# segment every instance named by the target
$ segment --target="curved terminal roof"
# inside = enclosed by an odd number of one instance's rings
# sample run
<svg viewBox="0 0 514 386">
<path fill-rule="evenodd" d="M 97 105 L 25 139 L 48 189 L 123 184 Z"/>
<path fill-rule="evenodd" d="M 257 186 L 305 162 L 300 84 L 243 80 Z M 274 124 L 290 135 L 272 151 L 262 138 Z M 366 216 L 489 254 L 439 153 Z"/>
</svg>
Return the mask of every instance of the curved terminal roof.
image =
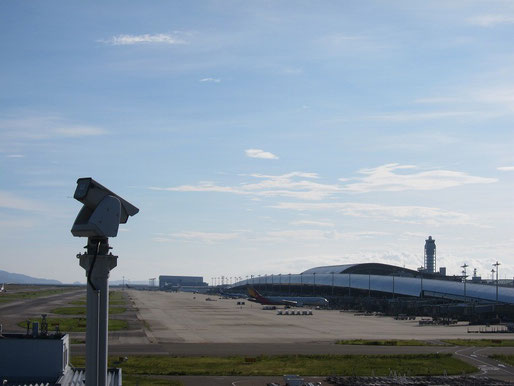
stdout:
<svg viewBox="0 0 514 386">
<path fill-rule="evenodd" d="M 302 272 L 302 274 L 333 274 L 331 273 L 340 274 L 359 274 L 384 275 L 389 276 L 393 275 L 398 276 L 416 277 L 420 275 L 420 272 L 402 267 L 386 264 L 378 263 L 362 263 L 360 264 L 352 264 L 328 266 L 316 267 Z M 422 273 L 426 277 L 438 274 L 430 273 Z"/>
<path fill-rule="evenodd" d="M 366 263 L 364 264 L 353 264 L 318 267 L 307 270 L 299 274 L 278 274 L 255 277 L 235 283 L 232 287 L 251 285 L 277 285 L 281 288 L 286 285 L 300 285 L 350 288 L 418 297 L 423 296 L 446 298 L 469 301 L 473 300 L 489 302 L 497 301 L 506 304 L 514 305 L 514 287 L 499 287 L 497 292 L 496 287 L 492 285 L 470 283 L 469 280 L 465 285 L 458 276 L 452 277 L 445 277 L 438 274 L 429 274 L 390 265 L 377 263 Z"/>
</svg>

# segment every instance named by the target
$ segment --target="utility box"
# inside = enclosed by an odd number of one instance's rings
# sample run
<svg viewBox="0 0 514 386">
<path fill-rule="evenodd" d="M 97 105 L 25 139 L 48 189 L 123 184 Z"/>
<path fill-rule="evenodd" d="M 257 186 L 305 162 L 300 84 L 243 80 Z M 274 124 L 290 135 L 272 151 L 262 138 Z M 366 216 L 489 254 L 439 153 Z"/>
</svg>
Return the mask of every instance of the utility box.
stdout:
<svg viewBox="0 0 514 386">
<path fill-rule="evenodd" d="M 5 333 L 0 336 L 0 381 L 31 383 L 35 381 L 42 382 L 47 382 L 55 384 L 60 377 L 65 373 L 69 366 L 69 335 L 65 334 L 45 335 L 32 335 L 9 333 Z"/>
</svg>

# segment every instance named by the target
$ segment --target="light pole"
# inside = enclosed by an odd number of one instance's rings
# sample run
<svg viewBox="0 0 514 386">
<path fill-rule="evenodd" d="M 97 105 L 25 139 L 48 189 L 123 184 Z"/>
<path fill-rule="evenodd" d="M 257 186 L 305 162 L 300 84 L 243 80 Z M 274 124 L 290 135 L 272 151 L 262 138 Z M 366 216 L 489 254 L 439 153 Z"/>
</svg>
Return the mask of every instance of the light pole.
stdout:
<svg viewBox="0 0 514 386">
<path fill-rule="evenodd" d="M 370 299 L 371 295 L 371 276 L 369 272 L 368 277 L 368 296 Z"/>
<path fill-rule="evenodd" d="M 466 302 L 466 281 L 467 275 L 466 268 L 469 266 L 466 264 L 464 264 L 460 267 L 463 268 L 462 275 L 463 273 L 464 289 L 464 299 Z"/>
<path fill-rule="evenodd" d="M 423 272 L 421 272 L 421 286 L 420 297 L 423 298 Z"/>
<path fill-rule="evenodd" d="M 496 267 L 496 303 L 498 303 L 498 294 L 499 276 L 499 265 L 501 265 L 497 260 L 495 264 L 492 265 Z"/>
<path fill-rule="evenodd" d="M 351 273 L 348 274 L 349 279 L 348 292 L 348 296 L 351 297 Z"/>
</svg>

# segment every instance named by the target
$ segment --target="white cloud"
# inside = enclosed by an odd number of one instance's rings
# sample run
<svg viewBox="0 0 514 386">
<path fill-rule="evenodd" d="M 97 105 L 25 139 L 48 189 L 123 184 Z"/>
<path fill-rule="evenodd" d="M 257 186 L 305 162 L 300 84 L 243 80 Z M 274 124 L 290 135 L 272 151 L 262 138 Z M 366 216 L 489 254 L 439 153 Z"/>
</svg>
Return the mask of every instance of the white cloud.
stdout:
<svg viewBox="0 0 514 386">
<path fill-rule="evenodd" d="M 12 154 L 5 156 L 8 158 L 24 158 L 25 156 L 26 155 L 18 154 Z"/>
<path fill-rule="evenodd" d="M 219 83 L 221 82 L 221 79 L 217 78 L 206 77 L 208 78 L 203 78 L 198 81 L 202 82 Z"/>
<path fill-rule="evenodd" d="M 497 170 L 502 171 L 514 171 L 514 166 L 505 166 L 501 167 L 498 167 Z"/>
<path fill-rule="evenodd" d="M 269 152 L 264 151 L 260 149 L 248 149 L 246 150 L 245 151 L 246 155 L 251 158 L 270 159 L 277 159 L 279 158 L 275 155 Z"/>
<path fill-rule="evenodd" d="M 416 103 L 423 104 L 432 104 L 447 103 L 458 102 L 459 100 L 458 98 L 452 97 L 429 97 L 425 98 L 419 98 L 413 101 Z"/>
<path fill-rule="evenodd" d="M 445 210 L 440 208 L 417 206 L 389 206 L 377 204 L 359 203 L 348 202 L 344 203 L 300 203 L 282 202 L 272 206 L 274 208 L 301 211 L 317 211 L 321 210 L 335 211 L 343 216 L 347 216 L 410 223 L 425 224 L 435 226 L 444 225 L 479 225 L 468 215 L 463 213 Z"/>
<path fill-rule="evenodd" d="M 343 187 L 343 190 L 352 192 L 361 193 L 376 191 L 394 191 L 417 190 L 436 190 L 460 186 L 466 184 L 472 184 L 495 183 L 497 179 L 484 177 L 472 176 L 462 172 L 446 170 L 435 170 L 406 174 L 397 174 L 394 170 L 409 169 L 417 168 L 412 165 L 400 165 L 395 163 L 391 163 L 374 168 L 360 170 L 359 173 L 365 175 L 365 177 L 360 178 L 358 182 L 348 184 Z"/>
<path fill-rule="evenodd" d="M 267 232 L 262 241 L 270 240 L 271 241 L 282 241 L 287 242 L 292 240 L 299 241 L 309 241 L 352 240 L 356 240 L 366 238 L 366 239 L 381 236 L 389 235 L 389 233 L 385 232 L 365 231 L 367 232 L 339 232 L 335 230 L 303 229 L 301 230 L 289 230 L 273 231 Z"/>
<path fill-rule="evenodd" d="M 337 184 L 323 184 L 312 180 L 320 178 L 316 173 L 295 172 L 279 175 L 252 174 L 248 176 L 261 180 L 257 182 L 245 183 L 234 186 L 222 186 L 212 182 L 201 182 L 196 185 L 185 185 L 174 187 L 148 187 L 152 190 L 190 192 L 209 192 L 228 193 L 258 197 L 286 197 L 307 200 L 320 200 L 332 197 L 343 192 L 358 193 L 377 191 L 433 190 L 454 187 L 466 184 L 477 183 L 494 183 L 498 179 L 473 176 L 460 172 L 445 170 L 436 170 L 406 174 L 396 174 L 395 170 L 417 168 L 412 165 L 401 165 L 392 163 L 380 166 L 376 168 L 359 170 L 359 174 L 365 174 L 365 177 L 356 178 L 357 182 L 349 183 L 345 185 Z M 347 178 L 340 178 L 340 182 L 348 182 Z"/>
<path fill-rule="evenodd" d="M 27 199 L 6 191 L 0 191 L 0 208 L 14 209 L 18 210 L 29 211 L 42 211 L 45 207 L 40 203 L 33 200 Z"/>
<path fill-rule="evenodd" d="M 493 27 L 497 25 L 504 24 L 514 24 L 514 16 L 495 14 L 497 15 L 491 14 L 487 15 L 481 15 L 468 19 L 471 24 L 483 27 Z"/>
<path fill-rule="evenodd" d="M 4 138 L 5 140 L 12 139 L 38 140 L 43 139 L 61 137 L 71 137 L 76 138 L 90 136 L 99 136 L 108 134 L 108 131 L 102 128 L 94 126 L 71 123 L 59 116 L 38 116 L 34 117 L 14 118 L 0 119 L 0 138 Z"/>
<path fill-rule="evenodd" d="M 259 197 L 288 197 L 307 200 L 320 200 L 330 196 L 341 189 L 337 185 L 321 184 L 310 180 L 318 178 L 317 173 L 294 172 L 276 176 L 271 175 L 253 174 L 249 176 L 262 180 L 256 183 L 247 183 L 239 185 L 235 187 L 227 186 L 220 186 L 210 182 L 205 182 L 198 185 L 184 185 L 176 187 L 163 188 L 161 187 L 149 187 L 153 190 L 170 191 L 195 192 L 216 192 L 229 193 Z"/>
<path fill-rule="evenodd" d="M 299 226 L 307 225 L 311 226 L 330 227 L 334 227 L 334 223 L 330 222 L 321 221 L 305 220 L 301 220 L 297 221 L 294 221 L 289 224 Z"/>
<path fill-rule="evenodd" d="M 147 44 L 167 44 L 172 45 L 187 44 L 187 42 L 182 38 L 180 33 L 176 32 L 172 34 L 146 34 L 136 35 L 124 34 L 116 35 L 106 40 L 100 40 L 100 42 L 113 45 L 124 45 Z"/>
<path fill-rule="evenodd" d="M 386 114 L 371 116 L 370 118 L 379 120 L 397 122 L 417 121 L 424 120 L 440 119 L 456 117 L 460 117 L 473 116 L 477 115 L 477 112 L 463 111 L 435 111 L 431 112 L 402 112 Z"/>
<path fill-rule="evenodd" d="M 230 240 L 237 238 L 241 234 L 238 232 L 228 232 L 224 233 L 218 232 L 210 232 L 188 231 L 183 231 L 164 235 L 160 235 L 152 240 L 159 242 L 164 242 L 175 241 L 178 239 L 186 241 L 197 242 L 205 242 L 210 243 L 223 241 Z"/>
<path fill-rule="evenodd" d="M 108 134 L 105 130 L 101 128 L 90 126 L 75 126 L 71 126 L 63 127 L 53 129 L 53 134 L 64 137 L 77 137 L 94 136 L 98 136 Z"/>
</svg>

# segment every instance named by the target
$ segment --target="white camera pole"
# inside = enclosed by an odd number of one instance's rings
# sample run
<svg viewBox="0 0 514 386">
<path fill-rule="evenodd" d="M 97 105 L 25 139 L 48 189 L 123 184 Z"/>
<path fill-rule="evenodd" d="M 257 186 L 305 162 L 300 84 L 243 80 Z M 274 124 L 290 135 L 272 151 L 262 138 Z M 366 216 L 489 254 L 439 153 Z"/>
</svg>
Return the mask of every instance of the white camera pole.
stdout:
<svg viewBox="0 0 514 386">
<path fill-rule="evenodd" d="M 95 237 L 88 238 L 87 253 L 76 255 L 80 260 L 80 266 L 86 270 L 86 274 L 88 278 L 87 289 L 87 316 L 86 339 L 86 386 L 107 386 L 108 357 L 108 333 L 109 301 L 109 289 L 108 280 L 110 270 L 116 267 L 118 257 L 108 253 L 109 247 L 107 238 Z"/>
<path fill-rule="evenodd" d="M 116 237 L 120 223 L 126 223 L 129 216 L 134 216 L 140 210 L 93 179 L 89 178 L 78 178 L 74 198 L 84 204 L 72 226 L 71 233 L 76 237 L 88 237 L 87 252 L 76 256 L 80 259 L 80 266 L 86 270 L 87 282 L 87 316 L 86 339 L 86 386 L 106 386 L 107 381 L 109 296 L 109 288 L 108 283 L 109 273 L 117 264 L 117 256 L 113 256 L 109 251 L 108 237 Z"/>
</svg>

